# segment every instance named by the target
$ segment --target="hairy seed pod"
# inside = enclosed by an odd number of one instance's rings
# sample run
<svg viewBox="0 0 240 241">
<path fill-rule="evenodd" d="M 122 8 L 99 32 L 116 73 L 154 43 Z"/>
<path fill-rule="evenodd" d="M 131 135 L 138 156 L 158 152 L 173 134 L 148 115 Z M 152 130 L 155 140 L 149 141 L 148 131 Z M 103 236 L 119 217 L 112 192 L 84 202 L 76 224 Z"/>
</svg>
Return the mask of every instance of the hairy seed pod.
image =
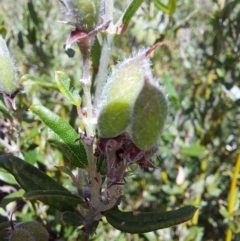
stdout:
<svg viewBox="0 0 240 241">
<path fill-rule="evenodd" d="M 151 76 L 150 67 L 150 63 L 148 59 L 141 53 L 135 57 L 128 59 L 121 63 L 117 65 L 113 73 L 109 78 L 107 82 L 104 87 L 101 98 L 100 108 L 100 112 L 98 118 L 98 129 L 100 137 L 107 138 L 114 137 L 124 132 L 130 123 L 132 107 L 136 100 L 136 99 L 144 84 L 144 77 L 147 72 Z"/>
<path fill-rule="evenodd" d="M 146 80 L 144 85 L 135 102 L 133 109 L 131 121 L 131 131 L 132 139 L 135 145 L 141 150 L 147 150 L 154 146 L 157 142 L 163 130 L 166 119 L 168 112 L 168 104 L 167 100 L 165 96 L 158 86 L 155 85 Z"/>
<path fill-rule="evenodd" d="M 12 59 L 10 55 L 9 51 L 5 42 L 1 36 L 0 37 L 0 84 L 0 91 L 8 96 L 12 96 L 15 93 L 21 88 L 17 79 L 17 72 Z"/>
</svg>

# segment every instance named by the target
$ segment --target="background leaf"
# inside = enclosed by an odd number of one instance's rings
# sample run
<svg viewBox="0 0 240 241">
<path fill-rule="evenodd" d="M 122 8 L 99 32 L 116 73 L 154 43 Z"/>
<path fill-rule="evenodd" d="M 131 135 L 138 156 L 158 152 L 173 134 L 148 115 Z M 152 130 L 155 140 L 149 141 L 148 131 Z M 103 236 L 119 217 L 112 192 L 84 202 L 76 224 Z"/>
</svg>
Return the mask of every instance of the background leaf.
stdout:
<svg viewBox="0 0 240 241">
<path fill-rule="evenodd" d="M 76 90 L 73 86 L 70 79 L 64 72 L 60 71 L 56 71 L 55 74 L 55 80 L 59 88 L 59 89 L 66 98 L 74 105 L 79 107 L 81 104 L 81 99 L 79 94 L 79 90 Z"/>
</svg>

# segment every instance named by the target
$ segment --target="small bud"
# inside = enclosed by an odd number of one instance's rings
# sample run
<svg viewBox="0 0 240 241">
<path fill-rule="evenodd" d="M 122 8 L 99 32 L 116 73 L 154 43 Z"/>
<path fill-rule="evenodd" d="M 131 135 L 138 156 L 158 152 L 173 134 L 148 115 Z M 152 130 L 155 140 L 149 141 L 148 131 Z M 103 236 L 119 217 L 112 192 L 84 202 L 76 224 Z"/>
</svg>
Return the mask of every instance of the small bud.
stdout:
<svg viewBox="0 0 240 241">
<path fill-rule="evenodd" d="M 158 86 L 156 86 L 148 80 L 146 80 L 144 85 L 140 93 L 137 98 L 133 109 L 131 121 L 131 130 L 132 140 L 137 147 L 141 150 L 147 150 L 151 148 L 156 145 L 161 133 L 162 133 L 168 112 L 168 104 L 167 100 L 165 96 Z"/>
<path fill-rule="evenodd" d="M 0 83 L 0 92 L 8 96 L 11 96 L 15 94 L 20 89 L 20 85 L 17 79 L 17 72 L 12 59 L 9 52 L 6 44 L 2 37 L 0 36 Z"/>
<path fill-rule="evenodd" d="M 151 75 L 150 66 L 150 62 L 146 56 L 142 52 L 136 56 L 126 60 L 123 62 L 117 65 L 112 75 L 110 76 L 105 85 L 102 93 L 100 107 L 100 111 L 98 119 L 98 127 L 99 135 L 104 138 L 109 138 L 117 136 L 125 131 L 128 126 L 130 122 L 131 114 L 132 109 L 138 95 L 142 88 L 144 84 L 144 77 L 146 74 Z"/>
</svg>

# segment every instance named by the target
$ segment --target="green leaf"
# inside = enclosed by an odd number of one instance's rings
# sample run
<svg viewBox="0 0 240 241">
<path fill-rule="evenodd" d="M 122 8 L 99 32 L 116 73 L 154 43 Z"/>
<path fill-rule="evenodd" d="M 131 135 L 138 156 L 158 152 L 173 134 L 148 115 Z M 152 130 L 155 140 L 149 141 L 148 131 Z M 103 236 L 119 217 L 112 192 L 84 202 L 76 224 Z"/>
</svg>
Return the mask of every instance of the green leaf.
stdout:
<svg viewBox="0 0 240 241">
<path fill-rule="evenodd" d="M 0 180 L 1 180 L 9 184 L 16 185 L 17 183 L 13 176 L 7 172 L 6 171 L 5 169 L 1 168 L 0 169 Z"/>
<path fill-rule="evenodd" d="M 74 207 L 75 207 L 80 204 L 83 204 L 84 202 L 81 198 L 73 194 L 68 191 L 56 190 L 35 190 L 37 191 L 33 191 L 27 192 L 24 196 L 25 198 L 29 200 L 48 200 L 48 203 L 53 203 L 55 204 L 59 202 L 62 204 L 62 203 L 66 203 L 71 206 Z"/>
<path fill-rule="evenodd" d="M 27 5 L 28 7 L 29 12 L 34 24 L 37 26 L 38 26 L 38 15 L 34 8 L 34 6 L 32 2 L 33 1 L 29 1 Z"/>
<path fill-rule="evenodd" d="M 22 200 L 22 198 L 25 192 L 23 189 L 19 189 L 18 191 L 14 191 L 14 192 L 9 194 L 2 199 L 1 202 L 1 207 L 5 208 L 7 204 L 8 205 L 11 202 L 19 200 Z"/>
<path fill-rule="evenodd" d="M 68 191 L 67 189 L 62 186 L 57 182 L 50 177 L 46 175 L 46 174 L 30 164 L 19 158 L 8 154 L 4 155 L 0 155 L 0 167 L 4 168 L 6 170 L 13 175 L 19 184 L 25 191 L 40 190 L 57 190 Z"/>
<path fill-rule="evenodd" d="M 30 110 L 40 118 L 40 119 L 56 134 L 51 136 L 51 143 L 53 143 L 60 147 L 63 151 L 70 159 L 72 165 L 81 168 L 86 168 L 87 166 L 87 156 L 85 148 L 82 142 L 80 141 L 79 141 L 75 143 L 75 140 L 79 138 L 79 136 L 76 132 L 70 125 L 57 115 L 48 109 L 41 105 L 31 105 Z"/>
<path fill-rule="evenodd" d="M 187 156 L 198 157 L 200 157 L 204 155 L 206 151 L 206 148 L 198 143 L 197 141 L 195 144 L 194 142 L 191 146 L 187 147 L 184 147 L 180 149 L 180 154 Z"/>
<path fill-rule="evenodd" d="M 165 13 L 169 14 L 170 12 L 168 5 L 167 5 L 163 3 L 161 2 L 163 1 L 157 0 L 152 0 L 153 4 L 154 3 L 157 8 Z"/>
<path fill-rule="evenodd" d="M 55 74 L 55 80 L 61 92 L 71 103 L 72 104 L 76 106 L 80 106 L 81 104 L 81 98 L 79 94 L 79 91 L 75 89 L 74 88 L 69 77 L 63 72 L 61 71 L 56 71 Z"/>
<path fill-rule="evenodd" d="M 23 75 L 20 79 L 20 84 L 21 82 L 23 86 L 27 86 L 32 85 L 30 86 L 35 86 L 39 87 L 40 86 L 44 88 L 56 90 L 59 90 L 58 86 L 54 83 L 49 81 L 46 81 L 46 79 L 42 80 L 43 79 L 29 74 L 25 74 L 27 75 Z"/>
<path fill-rule="evenodd" d="M 0 102 L 0 111 L 6 118 L 11 119 L 12 119 L 12 117 L 9 112 L 9 111 L 6 107 L 2 101 L 1 99 Z"/>
<path fill-rule="evenodd" d="M 83 219 L 81 218 L 82 217 L 72 212 L 68 211 L 67 211 L 62 214 L 62 218 L 61 218 L 64 223 L 68 225 L 75 226 L 81 226 L 83 223 Z"/>
<path fill-rule="evenodd" d="M 175 12 L 176 8 L 176 6 L 177 0 L 169 0 L 168 4 L 169 14 L 173 14 Z"/>
<path fill-rule="evenodd" d="M 144 0 L 132 0 L 132 2 L 130 3 L 125 11 L 121 17 L 116 25 L 121 29 L 120 31 L 122 34 L 126 30 L 129 23 L 134 15 L 138 9 L 142 4 Z"/>
<path fill-rule="evenodd" d="M 6 170 L 13 175 L 19 184 L 26 192 L 40 190 L 55 190 L 62 191 L 67 193 L 71 196 L 72 194 L 65 188 L 57 182 L 35 167 L 31 165 L 17 157 L 10 155 L 0 155 L 0 166 Z M 52 206 L 56 208 L 61 211 L 72 211 L 75 209 L 67 203 L 63 201 L 59 200 L 59 202 L 52 202 L 52 200 L 47 197 L 40 200 L 48 205 Z"/>
<path fill-rule="evenodd" d="M 98 71 L 98 69 L 100 62 L 101 50 L 101 46 L 97 37 L 96 40 L 95 40 L 93 45 L 91 49 L 91 58 L 93 70 L 93 72 L 95 75 Z"/>
<path fill-rule="evenodd" d="M 165 89 L 171 104 L 172 105 L 177 109 L 181 108 L 180 107 L 179 97 L 177 92 L 173 84 L 172 85 L 172 81 L 169 76 L 165 73 L 163 73 L 162 78 L 163 79 L 164 89 Z"/>
<path fill-rule="evenodd" d="M 128 6 L 123 15 L 123 16 L 122 20 L 123 24 L 128 24 L 138 9 L 142 4 L 144 0 L 133 0 Z"/>
<path fill-rule="evenodd" d="M 131 233 L 144 233 L 170 227 L 190 220 L 193 216 L 197 209 L 196 207 L 192 206 L 186 206 L 176 210 L 161 212 L 162 211 L 146 212 L 135 211 L 133 212 L 123 212 L 116 208 L 110 209 L 106 214 L 107 221 L 114 227 L 124 232 Z"/>
<path fill-rule="evenodd" d="M 76 153 L 79 153 L 79 143 L 81 143 L 82 142 L 70 143 L 72 144 L 67 144 L 55 133 L 51 130 L 49 130 L 49 137 L 48 139 L 49 143 L 55 146 L 60 150 L 62 151 L 62 152 L 65 156 L 71 163 L 71 165 L 81 168 L 84 166 L 80 165 L 79 166 L 79 162 L 81 165 L 81 159 L 78 158 L 81 156 L 76 156 Z M 76 137 L 75 141 L 77 139 Z"/>
</svg>

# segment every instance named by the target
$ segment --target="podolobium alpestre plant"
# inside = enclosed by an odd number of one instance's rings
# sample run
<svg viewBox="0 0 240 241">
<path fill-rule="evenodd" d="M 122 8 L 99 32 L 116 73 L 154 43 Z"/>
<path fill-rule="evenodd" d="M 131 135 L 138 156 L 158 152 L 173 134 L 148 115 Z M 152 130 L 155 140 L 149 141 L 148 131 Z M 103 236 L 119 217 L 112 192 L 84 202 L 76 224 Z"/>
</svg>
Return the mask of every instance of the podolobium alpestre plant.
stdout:
<svg viewBox="0 0 240 241">
<path fill-rule="evenodd" d="M 83 61 L 83 75 L 80 80 L 83 90 L 83 96 L 79 96 L 79 91 L 72 86 L 70 80 L 64 72 L 59 71 L 55 72 L 55 79 L 60 91 L 77 109 L 79 117 L 84 125 L 79 135 L 66 121 L 42 105 L 31 105 L 30 110 L 39 117 L 49 130 L 49 141 L 60 149 L 70 161 L 72 166 L 85 170 L 88 174 L 88 181 L 80 184 L 67 166 L 57 167 L 71 176 L 79 193 L 75 195 L 33 166 L 16 157 L 9 155 L 0 155 L 0 166 L 13 174 L 20 185 L 26 191 L 25 198 L 29 200 L 38 200 L 57 209 L 62 212 L 62 221 L 70 225 L 80 227 L 87 236 L 93 233 L 104 216 L 111 225 L 124 232 L 135 233 L 142 233 L 172 226 L 187 221 L 194 215 L 196 208 L 192 206 L 186 206 L 174 211 L 132 212 L 123 212 L 118 209 L 122 194 L 129 165 L 136 164 L 143 168 L 155 168 L 150 159 L 158 150 L 159 140 L 165 124 L 169 107 L 167 98 L 158 81 L 152 74 L 151 65 L 149 54 L 162 43 L 157 44 L 150 48 L 142 50 L 117 64 L 111 74 L 107 78 L 110 50 L 115 36 L 123 33 L 126 29 L 130 20 L 143 1 L 132 1 L 117 23 L 113 23 L 113 2 L 100 0 L 61 0 L 64 9 L 65 17 L 61 22 L 75 27 L 66 41 L 66 50 L 76 43 L 79 47 Z M 8 68 L 7 74 L 0 76 L 0 87 L 6 95 L 10 96 L 18 91 L 19 85 L 16 81 L 14 66 L 11 61 L 5 44 L 1 38 L 0 61 L 5 58 L 5 64 Z M 91 86 L 93 82 L 91 74 L 91 49 L 98 33 L 102 37 L 101 53 L 99 71 L 94 81 L 95 85 L 95 92 L 91 92 Z M 31 223 L 17 225 L 11 236 L 11 241 L 16 231 L 31 235 L 36 231 L 24 231 Z M 2 53 L 7 52 L 6 56 Z"/>
</svg>

